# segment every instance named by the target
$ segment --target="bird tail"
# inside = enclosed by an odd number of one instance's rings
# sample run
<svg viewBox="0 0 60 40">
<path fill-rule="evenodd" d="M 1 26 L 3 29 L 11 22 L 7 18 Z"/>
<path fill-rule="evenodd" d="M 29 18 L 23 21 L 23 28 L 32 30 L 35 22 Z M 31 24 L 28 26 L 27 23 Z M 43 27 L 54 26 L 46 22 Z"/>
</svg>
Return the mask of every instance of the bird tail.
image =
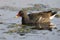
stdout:
<svg viewBox="0 0 60 40">
<path fill-rule="evenodd" d="M 55 11 L 54 13 L 53 11 L 51 16 L 55 15 L 57 12 Z"/>
</svg>

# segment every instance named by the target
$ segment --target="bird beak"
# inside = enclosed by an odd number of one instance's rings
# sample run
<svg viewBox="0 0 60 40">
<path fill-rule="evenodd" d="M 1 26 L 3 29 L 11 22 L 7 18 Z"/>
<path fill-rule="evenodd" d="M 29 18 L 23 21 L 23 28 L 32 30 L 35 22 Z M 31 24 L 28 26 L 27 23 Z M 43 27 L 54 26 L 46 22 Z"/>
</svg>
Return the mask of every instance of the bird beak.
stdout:
<svg viewBox="0 0 60 40">
<path fill-rule="evenodd" d="M 16 16 L 16 18 L 19 18 L 19 16 Z"/>
<path fill-rule="evenodd" d="M 18 14 L 17 13 L 16 18 L 19 18 L 20 16 L 20 14 Z"/>
</svg>

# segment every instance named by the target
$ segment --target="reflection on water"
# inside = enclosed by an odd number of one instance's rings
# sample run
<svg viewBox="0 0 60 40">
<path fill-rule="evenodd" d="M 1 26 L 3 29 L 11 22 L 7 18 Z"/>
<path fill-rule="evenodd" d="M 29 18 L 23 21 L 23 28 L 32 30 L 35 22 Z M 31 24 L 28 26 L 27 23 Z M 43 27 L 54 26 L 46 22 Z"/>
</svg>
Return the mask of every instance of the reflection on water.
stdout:
<svg viewBox="0 0 60 40">
<path fill-rule="evenodd" d="M 50 22 L 46 23 L 42 23 L 33 25 L 34 26 L 22 25 L 14 23 L 10 23 L 7 27 L 9 30 L 6 32 L 3 33 L 16 33 L 21 35 L 21 36 L 28 33 L 36 33 L 38 32 L 34 30 L 45 30 L 52 31 L 52 30 L 54 26 L 53 24 L 52 26 L 49 24 Z M 42 33 L 44 35 L 48 33 Z"/>
</svg>

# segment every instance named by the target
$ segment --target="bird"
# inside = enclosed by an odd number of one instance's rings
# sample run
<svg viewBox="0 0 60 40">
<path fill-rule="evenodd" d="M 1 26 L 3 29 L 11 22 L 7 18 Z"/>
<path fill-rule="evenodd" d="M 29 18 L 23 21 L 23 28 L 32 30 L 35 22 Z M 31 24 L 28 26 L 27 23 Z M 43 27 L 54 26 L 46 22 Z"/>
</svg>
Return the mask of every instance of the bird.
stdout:
<svg viewBox="0 0 60 40">
<path fill-rule="evenodd" d="M 22 23 L 23 25 L 35 25 L 35 26 L 39 26 L 35 28 L 45 28 L 45 29 L 48 28 L 49 29 L 49 27 L 48 26 L 50 26 L 50 20 L 53 19 L 56 14 L 58 12 L 54 11 L 54 12 L 52 10 L 49 10 L 49 11 L 38 12 L 38 13 L 30 13 L 30 14 L 27 14 L 27 11 L 23 11 L 23 10 L 21 10 L 17 13 L 16 18 L 18 18 L 18 17 L 22 17 Z M 41 27 L 41 26 L 43 26 Z M 43 25 L 44 25 L 44 26 Z M 45 27 L 46 26 L 46 27 Z"/>
<path fill-rule="evenodd" d="M 55 16 L 57 12 L 56 11 L 52 12 L 50 9 L 50 11 L 46 11 L 37 13 L 26 14 L 28 13 L 25 11 L 20 10 L 16 16 L 16 18 L 21 17 L 22 17 L 22 21 L 26 21 L 30 21 L 34 19 L 34 20 L 38 19 L 45 18 L 53 19 Z M 25 20 L 23 20 L 23 19 L 24 19 Z"/>
</svg>

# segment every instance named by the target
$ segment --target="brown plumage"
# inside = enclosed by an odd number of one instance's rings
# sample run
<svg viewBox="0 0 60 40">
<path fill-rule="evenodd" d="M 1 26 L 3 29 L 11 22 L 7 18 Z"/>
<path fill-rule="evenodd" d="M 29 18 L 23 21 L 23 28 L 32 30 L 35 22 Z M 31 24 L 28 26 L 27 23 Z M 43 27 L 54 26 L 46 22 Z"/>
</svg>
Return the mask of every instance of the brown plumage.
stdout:
<svg viewBox="0 0 60 40">
<path fill-rule="evenodd" d="M 42 28 L 40 27 L 44 28 L 50 28 L 47 26 L 50 26 L 50 18 L 53 12 L 54 13 L 56 12 L 48 11 L 47 11 L 36 13 L 27 14 L 27 11 L 22 11 L 21 9 L 17 15 L 19 18 L 21 15 L 22 19 L 22 24 L 26 25 L 30 24 L 28 25 L 34 25 L 38 27 L 36 28 Z M 47 27 L 45 27 L 45 26 L 46 26 Z"/>
<path fill-rule="evenodd" d="M 27 12 L 25 11 L 19 11 L 19 14 L 18 12 L 17 16 L 21 16 L 22 18 L 22 23 L 24 21 L 25 22 L 32 23 L 32 22 L 36 23 L 41 21 L 42 22 L 43 21 L 48 22 L 45 20 L 49 19 L 49 18 L 51 15 L 52 11 L 48 11 L 36 13 L 27 14 Z M 39 18 L 42 17 L 42 19 L 40 21 Z M 23 21 L 23 19 L 24 19 L 24 20 Z"/>
</svg>

